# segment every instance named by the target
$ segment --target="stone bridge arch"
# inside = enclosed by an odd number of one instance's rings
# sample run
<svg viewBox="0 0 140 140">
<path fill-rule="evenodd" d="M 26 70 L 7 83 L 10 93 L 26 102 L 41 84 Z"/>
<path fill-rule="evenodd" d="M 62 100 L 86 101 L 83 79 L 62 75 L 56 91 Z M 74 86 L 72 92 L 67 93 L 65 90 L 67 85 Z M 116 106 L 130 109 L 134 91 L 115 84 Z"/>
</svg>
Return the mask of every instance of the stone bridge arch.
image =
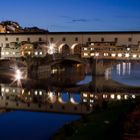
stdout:
<svg viewBox="0 0 140 140">
<path fill-rule="evenodd" d="M 81 51 L 82 47 L 81 44 L 77 43 L 76 43 L 72 45 L 71 48 L 71 52 L 73 55 L 77 55 L 80 56 L 81 55 Z"/>
<path fill-rule="evenodd" d="M 69 45 L 65 44 L 61 44 L 58 49 L 59 53 L 63 55 L 61 56 L 69 56 L 71 54 L 71 50 Z"/>
</svg>

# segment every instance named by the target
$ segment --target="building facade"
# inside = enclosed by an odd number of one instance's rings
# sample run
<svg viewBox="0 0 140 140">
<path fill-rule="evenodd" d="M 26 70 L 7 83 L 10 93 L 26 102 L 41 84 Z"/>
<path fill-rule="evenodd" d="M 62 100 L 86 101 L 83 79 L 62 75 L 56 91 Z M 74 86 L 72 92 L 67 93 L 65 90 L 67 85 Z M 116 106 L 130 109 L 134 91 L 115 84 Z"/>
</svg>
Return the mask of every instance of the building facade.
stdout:
<svg viewBox="0 0 140 140">
<path fill-rule="evenodd" d="M 86 46 L 87 46 L 88 43 L 93 42 L 103 42 L 101 43 L 110 42 L 114 42 L 116 46 L 129 47 L 135 46 L 139 47 L 140 41 L 140 34 L 139 30 L 138 32 L 134 31 L 136 32 L 58 32 L 38 33 L 1 33 L 0 36 L 1 58 L 2 57 L 4 58 L 8 56 L 13 56 L 17 57 L 16 54 L 18 53 L 17 50 L 19 48 L 12 48 L 13 50 L 16 50 L 16 52 L 12 51 L 11 52 L 11 42 L 15 42 L 15 43 L 19 44 L 26 41 L 31 43 L 34 42 L 45 42 L 50 54 L 52 53 L 60 53 L 64 55 L 68 55 L 72 54 L 81 55 L 82 48 Z M 55 48 L 55 51 L 53 52 L 53 48 Z M 44 51 L 43 54 L 45 53 Z M 11 53 L 12 53 L 14 54 L 10 54 Z"/>
</svg>

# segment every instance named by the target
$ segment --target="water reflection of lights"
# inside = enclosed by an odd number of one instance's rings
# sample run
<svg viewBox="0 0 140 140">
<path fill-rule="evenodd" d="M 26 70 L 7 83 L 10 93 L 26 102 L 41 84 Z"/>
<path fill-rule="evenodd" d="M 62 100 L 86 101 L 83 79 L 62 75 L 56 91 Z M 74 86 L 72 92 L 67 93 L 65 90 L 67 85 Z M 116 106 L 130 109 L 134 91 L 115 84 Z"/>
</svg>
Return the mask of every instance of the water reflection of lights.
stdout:
<svg viewBox="0 0 140 140">
<path fill-rule="evenodd" d="M 85 93 L 84 92 L 83 97 L 87 97 L 87 94 Z"/>
<path fill-rule="evenodd" d="M 121 73 L 121 64 L 118 64 L 117 67 L 117 74 L 120 75 Z"/>
<path fill-rule="evenodd" d="M 112 94 L 110 95 L 111 99 L 114 99 L 116 97 L 114 96 L 116 95 Z"/>
<path fill-rule="evenodd" d="M 124 98 L 126 101 L 128 99 L 128 95 L 125 95 Z"/>
<path fill-rule="evenodd" d="M 132 98 L 135 99 L 137 97 L 134 95 L 132 95 Z"/>
<path fill-rule="evenodd" d="M 104 94 L 103 95 L 103 99 L 107 98 L 108 96 Z"/>
<path fill-rule="evenodd" d="M 48 95 L 48 99 L 51 103 L 55 103 L 56 101 L 56 97 L 54 92 L 49 91 L 47 94 Z"/>
<path fill-rule="evenodd" d="M 107 70 L 106 68 L 105 75 L 105 79 L 107 80 L 111 79 L 111 76 L 112 70 L 113 69 L 109 68 Z"/>
<path fill-rule="evenodd" d="M 74 99 L 72 96 L 70 99 L 70 102 L 73 104 L 78 104 Z"/>
<path fill-rule="evenodd" d="M 117 95 L 117 99 L 120 100 L 121 100 L 121 95 Z"/>
<path fill-rule="evenodd" d="M 129 76 L 131 73 L 131 63 L 127 63 L 123 62 L 122 64 L 117 64 L 116 69 L 117 69 L 117 73 L 120 77 L 121 74 L 124 75 L 128 74 Z"/>
</svg>

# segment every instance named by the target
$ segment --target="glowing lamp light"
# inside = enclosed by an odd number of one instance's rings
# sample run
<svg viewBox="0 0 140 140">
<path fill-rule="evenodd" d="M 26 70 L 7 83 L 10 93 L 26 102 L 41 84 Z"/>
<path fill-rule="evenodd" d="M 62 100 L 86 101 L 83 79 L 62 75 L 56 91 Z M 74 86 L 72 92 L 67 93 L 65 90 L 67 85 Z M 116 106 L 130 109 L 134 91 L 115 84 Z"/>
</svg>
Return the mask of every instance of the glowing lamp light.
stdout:
<svg viewBox="0 0 140 140">
<path fill-rule="evenodd" d="M 22 77 L 21 72 L 18 68 L 16 71 L 16 73 L 15 77 L 17 81 L 21 80 Z"/>
<path fill-rule="evenodd" d="M 54 54 L 56 52 L 55 48 L 55 44 L 50 44 L 48 47 L 48 54 Z"/>
</svg>

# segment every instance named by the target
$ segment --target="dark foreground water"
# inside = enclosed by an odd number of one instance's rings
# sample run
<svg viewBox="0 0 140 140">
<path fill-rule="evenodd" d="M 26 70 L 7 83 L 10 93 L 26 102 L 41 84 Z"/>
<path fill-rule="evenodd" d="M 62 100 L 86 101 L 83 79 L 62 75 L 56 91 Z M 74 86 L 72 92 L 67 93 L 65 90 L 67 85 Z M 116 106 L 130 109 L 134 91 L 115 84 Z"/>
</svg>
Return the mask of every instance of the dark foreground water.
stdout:
<svg viewBox="0 0 140 140">
<path fill-rule="evenodd" d="M 64 125 L 64 124 L 77 119 L 79 118 L 79 116 L 73 115 L 56 114 L 48 113 L 27 112 L 21 111 L 13 111 L 15 112 L 10 112 L 3 114 L 0 115 L 0 140 L 48 140 L 58 129 Z"/>
<path fill-rule="evenodd" d="M 77 119 L 81 117 L 77 115 L 74 115 L 58 114 L 52 113 L 42 113 L 36 112 L 16 111 L 11 111 L 13 112 L 9 112 L 1 114 L 0 115 L 0 140 L 48 140 L 53 134 L 57 132 L 59 128 L 60 128 L 65 124 L 72 121 Z M 109 73 L 108 78 L 112 78 L 112 79 L 124 84 L 138 86 L 140 86 L 140 64 L 120 64 L 122 65 L 118 65 L 112 69 L 112 73 Z M 77 84 L 79 85 L 86 84 L 92 80 L 91 76 L 86 76 L 84 80 L 79 81 Z M 79 98 L 80 94 L 76 97 Z"/>
</svg>

